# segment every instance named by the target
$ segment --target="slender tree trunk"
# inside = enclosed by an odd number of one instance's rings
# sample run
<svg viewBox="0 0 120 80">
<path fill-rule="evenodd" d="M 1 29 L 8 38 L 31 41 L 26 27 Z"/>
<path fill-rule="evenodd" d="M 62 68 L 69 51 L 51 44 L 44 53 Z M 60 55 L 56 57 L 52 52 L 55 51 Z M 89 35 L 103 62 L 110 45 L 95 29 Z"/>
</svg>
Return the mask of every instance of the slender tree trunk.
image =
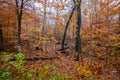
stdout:
<svg viewBox="0 0 120 80">
<path fill-rule="evenodd" d="M 108 14 L 106 15 L 106 20 L 108 23 L 106 23 L 106 28 L 108 28 L 106 29 L 106 65 L 105 65 L 106 71 L 109 65 L 109 58 L 110 56 L 109 56 L 110 55 L 108 49 L 110 45 L 109 43 L 111 42 L 109 41 L 109 29 L 110 27 L 109 26 L 110 26 L 110 23 L 109 23 L 109 11 L 110 9 L 109 8 L 110 1 L 109 0 L 107 0 L 108 5 L 107 5 L 107 10 L 106 10 L 107 11 L 106 13 Z M 109 24 L 108 24 L 109 23 Z"/>
<path fill-rule="evenodd" d="M 93 9 L 91 9 L 89 13 L 89 17 L 90 15 L 89 19 L 90 23 L 89 21 L 90 25 L 89 24 L 90 28 L 90 33 L 89 37 L 90 35 L 89 39 L 90 43 L 89 44 L 89 65 L 91 62 L 92 58 L 91 54 L 92 56 L 92 40 L 93 42 L 92 37 L 92 24 L 93 20 L 92 17 L 94 12 L 92 13 L 91 14 L 92 10 Z M 92 5 L 91 0 L 90 1 L 90 6 L 92 7 Z M 97 19 L 97 18 L 96 17 L 96 19 Z"/>
<path fill-rule="evenodd" d="M 23 2 L 24 0 L 21 1 L 20 11 L 18 8 L 19 8 L 18 4 L 18 0 L 16 0 L 16 4 L 17 12 L 18 26 L 18 53 L 22 52 L 21 51 L 21 36 L 20 38 L 21 34 L 21 25 L 22 19 L 23 9 L 22 11 L 24 3 Z"/>
<path fill-rule="evenodd" d="M 76 2 L 76 8 L 77 16 L 76 29 L 76 39 L 75 46 L 75 50 L 78 54 L 77 60 L 79 60 L 79 55 L 82 51 L 81 46 L 81 38 L 80 34 L 81 24 L 81 1 L 82 0 Z"/>
<path fill-rule="evenodd" d="M 89 62 L 91 62 L 91 61 L 92 57 L 91 59 L 92 55 L 91 57 L 92 53 L 92 40 L 93 42 L 92 37 L 92 14 L 90 12 L 90 33 L 89 37 L 90 35 L 89 39 L 90 43 L 89 44 Z"/>
<path fill-rule="evenodd" d="M 3 38 L 2 31 L 2 27 L 0 23 L 0 51 L 4 50 L 3 49 Z"/>
<path fill-rule="evenodd" d="M 64 33 L 62 41 L 62 45 L 61 49 L 64 50 L 64 45 L 66 36 L 68 25 L 69 27 L 69 23 L 71 19 L 75 9 L 75 5 L 74 8 L 73 8 L 69 18 L 66 24 L 64 31 Z"/>
<path fill-rule="evenodd" d="M 45 0 L 44 7 L 44 18 L 42 30 L 42 37 L 44 37 L 45 32 L 46 20 L 46 8 L 47 0 Z"/>
<path fill-rule="evenodd" d="M 56 16 L 56 23 L 55 21 L 54 31 L 54 35 L 56 39 L 57 37 L 57 27 L 58 25 L 57 18 Z M 58 10 L 56 10 L 57 12 L 56 11 L 56 15 L 57 17 L 58 16 Z"/>
<path fill-rule="evenodd" d="M 119 19 L 118 19 L 120 22 L 120 12 L 119 15 Z M 119 8 L 120 10 L 120 7 Z M 120 24 L 119 25 L 120 27 Z"/>
<path fill-rule="evenodd" d="M 19 18 L 18 21 L 18 51 L 20 54 L 21 50 L 21 18 Z"/>
</svg>

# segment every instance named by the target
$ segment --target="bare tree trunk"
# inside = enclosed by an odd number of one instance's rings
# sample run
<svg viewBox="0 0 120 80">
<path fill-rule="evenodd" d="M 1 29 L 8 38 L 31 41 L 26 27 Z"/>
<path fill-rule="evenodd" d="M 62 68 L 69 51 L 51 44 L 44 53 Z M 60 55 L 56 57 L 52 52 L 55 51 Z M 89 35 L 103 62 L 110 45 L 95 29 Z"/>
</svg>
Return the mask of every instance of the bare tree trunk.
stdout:
<svg viewBox="0 0 120 80">
<path fill-rule="evenodd" d="M 44 18 L 42 30 L 42 36 L 44 37 L 45 30 L 46 22 L 46 8 L 47 0 L 45 0 L 44 7 Z"/>
<path fill-rule="evenodd" d="M 3 49 L 3 38 L 2 31 L 2 27 L 0 23 L 0 51 L 4 50 Z"/>
<path fill-rule="evenodd" d="M 90 39 L 89 48 L 89 62 L 90 62 L 92 58 L 91 59 L 92 51 L 92 40 L 93 42 L 92 37 L 92 21 L 90 16 L 90 34 L 89 41 Z M 90 15 L 91 17 L 91 12 Z"/>
<path fill-rule="evenodd" d="M 106 46 L 105 44 L 106 48 L 106 67 L 105 65 L 106 71 L 109 65 L 109 56 L 110 58 L 109 54 L 110 55 L 108 51 L 109 45 L 110 47 L 109 42 L 110 42 L 109 39 L 109 30 L 110 26 L 109 28 L 110 24 L 111 23 L 107 24 L 109 23 L 106 23 L 106 29 L 107 27 L 106 34 Z M 107 13 L 106 17 L 106 21 L 109 21 L 109 9 L 110 11 L 109 7 L 110 1 L 108 0 L 107 1 L 108 6 L 107 4 L 107 8 L 106 12 L 107 10 L 106 14 Z"/>
<path fill-rule="evenodd" d="M 81 38 L 80 34 L 81 24 L 82 20 L 81 19 L 81 0 L 80 0 L 76 2 L 76 8 L 77 16 L 76 29 L 76 39 L 75 46 L 75 50 L 78 54 L 77 60 L 79 60 L 79 56 L 82 51 L 81 46 Z"/>
<path fill-rule="evenodd" d="M 69 23 L 71 19 L 75 9 L 75 5 L 74 8 L 73 8 L 69 18 L 66 24 L 64 31 L 64 33 L 62 41 L 62 45 L 61 49 L 64 50 L 64 46 L 66 35 L 67 29 L 69 25 Z"/>
<path fill-rule="evenodd" d="M 89 17 L 90 15 L 89 19 L 90 23 L 89 21 L 90 25 L 90 33 L 89 37 L 90 35 L 89 39 L 90 43 L 89 44 L 89 64 L 91 63 L 92 57 L 91 59 L 92 55 L 91 57 L 92 53 L 92 40 L 93 42 L 92 37 L 92 27 L 93 23 L 92 25 L 93 19 L 92 18 L 93 14 L 91 13 L 92 11 L 92 9 L 91 9 L 89 13 Z M 92 5 L 91 0 L 90 1 L 90 6 L 92 7 Z M 94 12 L 93 11 L 93 13 L 94 13 Z M 97 19 L 97 18 L 96 17 L 96 19 Z"/>
<path fill-rule="evenodd" d="M 18 53 L 22 52 L 21 51 L 21 36 L 20 38 L 21 34 L 21 25 L 22 19 L 23 9 L 22 11 L 24 3 L 23 1 L 25 0 L 23 0 L 21 1 L 20 10 L 19 9 L 18 2 L 19 4 L 18 0 L 16 0 L 16 4 L 17 12 L 18 26 Z"/>
</svg>

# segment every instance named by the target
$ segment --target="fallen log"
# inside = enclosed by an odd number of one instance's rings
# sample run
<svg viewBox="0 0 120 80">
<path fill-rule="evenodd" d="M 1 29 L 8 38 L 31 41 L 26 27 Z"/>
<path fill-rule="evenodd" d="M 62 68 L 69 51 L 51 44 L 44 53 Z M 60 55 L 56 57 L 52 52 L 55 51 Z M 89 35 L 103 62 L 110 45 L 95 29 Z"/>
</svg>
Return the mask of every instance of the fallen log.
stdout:
<svg viewBox="0 0 120 80">
<path fill-rule="evenodd" d="M 41 57 L 35 57 L 33 58 L 24 58 L 23 61 L 31 61 L 44 60 L 48 60 L 59 59 L 58 57 L 43 57 L 45 58 Z M 12 61 L 16 61 L 18 59 L 14 58 L 12 58 L 8 60 L 10 61 L 8 62 Z"/>
<path fill-rule="evenodd" d="M 67 47 L 63 49 L 59 49 L 56 51 L 64 51 L 70 48 L 68 47 Z"/>
<path fill-rule="evenodd" d="M 56 45 L 63 44 L 61 42 L 57 42 Z M 67 46 L 69 44 L 66 43 L 63 45 Z"/>
</svg>

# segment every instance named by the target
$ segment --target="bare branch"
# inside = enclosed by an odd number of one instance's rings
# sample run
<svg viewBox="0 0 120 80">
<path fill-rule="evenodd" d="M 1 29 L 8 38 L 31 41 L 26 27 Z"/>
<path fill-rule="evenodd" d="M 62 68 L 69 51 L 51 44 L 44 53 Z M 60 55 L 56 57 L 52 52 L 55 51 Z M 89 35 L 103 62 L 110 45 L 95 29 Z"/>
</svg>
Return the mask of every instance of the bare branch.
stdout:
<svg viewBox="0 0 120 80">
<path fill-rule="evenodd" d="M 16 1 L 16 9 L 17 7 L 16 11 L 17 15 L 19 15 L 18 4 L 18 0 L 14 0 Z"/>
<path fill-rule="evenodd" d="M 74 4 L 76 4 L 75 0 L 73 0 Z"/>
<path fill-rule="evenodd" d="M 23 2 L 23 6 L 29 1 L 27 0 Z"/>
</svg>

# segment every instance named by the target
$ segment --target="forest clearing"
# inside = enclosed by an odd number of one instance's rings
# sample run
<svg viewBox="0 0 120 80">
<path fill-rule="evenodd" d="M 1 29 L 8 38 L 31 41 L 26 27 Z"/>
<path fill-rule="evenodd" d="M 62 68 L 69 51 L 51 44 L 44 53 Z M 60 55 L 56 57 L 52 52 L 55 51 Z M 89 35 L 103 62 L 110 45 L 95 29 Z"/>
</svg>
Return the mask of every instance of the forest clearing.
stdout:
<svg viewBox="0 0 120 80">
<path fill-rule="evenodd" d="M 0 80 L 120 80 L 120 0 L 0 0 Z"/>
</svg>

